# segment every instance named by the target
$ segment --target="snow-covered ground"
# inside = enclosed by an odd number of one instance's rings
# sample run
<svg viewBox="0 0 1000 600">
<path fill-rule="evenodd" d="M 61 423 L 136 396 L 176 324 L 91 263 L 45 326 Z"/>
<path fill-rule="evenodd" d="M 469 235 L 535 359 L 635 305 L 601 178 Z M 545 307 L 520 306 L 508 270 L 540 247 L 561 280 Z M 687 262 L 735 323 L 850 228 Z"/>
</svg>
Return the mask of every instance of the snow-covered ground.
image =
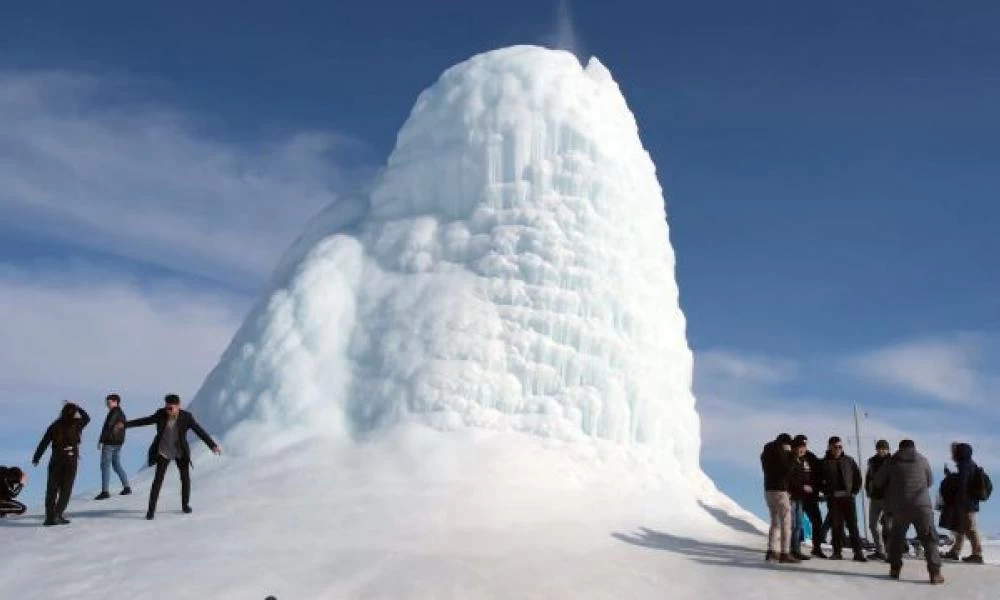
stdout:
<svg viewBox="0 0 1000 600">
<path fill-rule="evenodd" d="M 574 448 L 522 434 L 472 431 L 447 434 L 415 427 L 349 450 L 313 440 L 250 460 L 201 455 L 196 458 L 192 515 L 181 515 L 175 471 L 169 472 L 155 522 L 143 520 L 150 474 L 139 475 L 136 495 L 96 503 L 83 494 L 70 505 L 71 526 L 43 528 L 37 515 L 0 521 L 4 552 L 0 570 L 1 597 L 22 600 L 97 600 L 111 597 L 141 600 L 260 599 L 272 594 L 280 600 L 359 598 L 694 598 L 718 600 L 786 597 L 794 590 L 815 599 L 870 598 L 913 600 L 927 598 L 995 599 L 1000 567 L 945 566 L 946 590 L 927 586 L 922 562 L 907 561 L 903 582 L 888 582 L 886 565 L 812 561 L 796 568 L 763 563 L 764 539 L 752 524 L 713 508 L 689 510 L 685 491 L 644 473 L 644 465 L 605 447 Z"/>
</svg>

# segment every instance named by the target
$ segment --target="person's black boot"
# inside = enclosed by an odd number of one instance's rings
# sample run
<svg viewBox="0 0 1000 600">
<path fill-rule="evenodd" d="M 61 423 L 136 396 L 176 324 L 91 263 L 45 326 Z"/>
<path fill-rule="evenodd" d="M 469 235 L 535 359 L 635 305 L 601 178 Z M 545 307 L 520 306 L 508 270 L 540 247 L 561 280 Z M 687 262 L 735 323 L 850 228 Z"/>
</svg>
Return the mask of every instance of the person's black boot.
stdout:
<svg viewBox="0 0 1000 600">
<path fill-rule="evenodd" d="M 183 506 L 182 508 L 182 512 L 185 514 L 190 514 L 193 512 L 191 507 L 189 506 Z"/>
<path fill-rule="evenodd" d="M 121 492 L 120 491 L 120 495 L 129 495 L 133 492 L 129 486 L 125 486 Z"/>
<path fill-rule="evenodd" d="M 152 512 L 147 512 L 146 516 L 146 520 L 153 520 L 154 518 L 154 513 Z"/>
<path fill-rule="evenodd" d="M 47 519 L 43 522 L 43 526 L 47 527 L 56 525 L 56 524 L 55 520 L 51 519 Z"/>
<path fill-rule="evenodd" d="M 853 556 L 853 561 L 857 562 L 866 563 L 868 562 L 868 559 L 861 553 L 855 553 L 854 558 Z"/>
<path fill-rule="evenodd" d="M 980 555 L 973 554 L 960 560 L 967 564 L 975 564 L 980 565 L 984 564 L 984 558 Z"/>
<path fill-rule="evenodd" d="M 96 501 L 108 499 L 110 498 L 110 494 L 106 491 L 103 491 L 93 499 Z"/>
<path fill-rule="evenodd" d="M 950 551 L 940 555 L 942 559 L 956 561 L 960 560 L 960 556 L 958 552 L 954 550 Z"/>
<path fill-rule="evenodd" d="M 55 523 L 59 525 L 67 525 L 71 523 L 71 521 L 70 521 L 63 516 L 61 515 L 55 519 Z"/>
</svg>

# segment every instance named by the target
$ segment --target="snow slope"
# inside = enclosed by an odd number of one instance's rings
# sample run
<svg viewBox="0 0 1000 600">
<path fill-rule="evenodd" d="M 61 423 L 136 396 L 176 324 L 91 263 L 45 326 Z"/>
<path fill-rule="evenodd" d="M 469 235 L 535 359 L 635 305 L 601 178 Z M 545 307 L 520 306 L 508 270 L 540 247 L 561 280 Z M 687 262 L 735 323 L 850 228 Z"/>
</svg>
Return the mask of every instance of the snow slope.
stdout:
<svg viewBox="0 0 1000 600">
<path fill-rule="evenodd" d="M 885 565 L 810 561 L 801 567 L 774 568 L 763 563 L 764 538 L 744 532 L 747 526 L 716 511 L 689 512 L 646 477 L 633 476 L 626 459 L 620 464 L 622 476 L 613 481 L 595 479 L 591 454 L 577 455 L 567 444 L 518 433 L 471 429 L 450 433 L 411 425 L 393 434 L 347 450 L 316 441 L 255 460 L 201 454 L 196 459 L 192 515 L 180 514 L 176 474 L 170 470 L 156 521 L 143 520 L 149 472 L 136 479 L 137 495 L 100 502 L 78 499 L 70 507 L 71 526 L 43 529 L 39 517 L 0 520 L 4 552 L 0 568 L 0 597 L 21 600 L 97 600 L 111 597 L 141 600 L 262 600 L 271 593 L 281 600 L 336 600 L 350 598 L 449 598 L 628 599 L 698 598 L 704 600 L 787 598 L 791 589 L 815 599 L 872 598 L 907 600 L 949 597 L 969 600 L 994 598 L 1000 567 L 945 566 L 946 589 L 926 585 L 923 564 L 907 560 L 903 582 L 889 582 Z M 343 458 L 334 466 L 326 457 L 333 451 Z"/>
</svg>

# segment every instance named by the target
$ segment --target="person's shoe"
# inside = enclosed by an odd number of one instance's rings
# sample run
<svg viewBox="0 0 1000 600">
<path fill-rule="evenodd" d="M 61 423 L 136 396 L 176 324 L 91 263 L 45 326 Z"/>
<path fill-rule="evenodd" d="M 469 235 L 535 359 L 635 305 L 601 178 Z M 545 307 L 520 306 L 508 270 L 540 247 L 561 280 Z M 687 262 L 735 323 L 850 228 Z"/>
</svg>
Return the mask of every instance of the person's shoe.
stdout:
<svg viewBox="0 0 1000 600">
<path fill-rule="evenodd" d="M 886 561 L 887 557 L 884 553 L 876 551 L 877 552 L 872 553 L 867 556 L 868 560 L 877 561 Z"/>
<path fill-rule="evenodd" d="M 890 570 L 889 577 L 894 580 L 899 580 L 900 578 L 901 569 L 899 568 L 891 568 Z"/>
<path fill-rule="evenodd" d="M 769 550 L 769 551 L 766 552 L 765 559 L 766 562 L 773 563 L 778 561 L 778 556 L 773 552 Z"/>
<path fill-rule="evenodd" d="M 831 560 L 843 560 L 843 557 L 841 553 L 834 553 L 828 558 Z"/>
<path fill-rule="evenodd" d="M 55 520 L 51 519 L 47 519 L 43 522 L 43 526 L 50 527 L 48 526 L 53 526 L 57 524 Z"/>
<path fill-rule="evenodd" d="M 71 523 L 72 522 L 62 516 L 58 516 L 55 521 L 56 524 L 61 525 L 66 525 Z"/>
<path fill-rule="evenodd" d="M 190 514 L 193 512 L 191 507 L 189 506 L 183 506 L 182 508 L 182 512 L 185 514 Z"/>
<path fill-rule="evenodd" d="M 147 512 L 146 516 L 146 520 L 153 520 L 154 518 L 154 513 L 152 512 Z"/>
<path fill-rule="evenodd" d="M 125 486 L 121 492 L 120 491 L 120 495 L 129 495 L 133 492 L 129 486 Z"/>
<path fill-rule="evenodd" d="M 101 493 L 94 498 L 95 501 L 108 499 L 110 498 L 110 494 L 106 491 L 102 491 Z"/>
<path fill-rule="evenodd" d="M 811 552 L 811 556 L 822 559 L 826 559 L 827 557 L 821 548 L 817 546 L 813 548 Z"/>
<path fill-rule="evenodd" d="M 854 555 L 853 560 L 854 562 L 867 563 L 868 559 L 862 554 L 858 553 Z"/>
<path fill-rule="evenodd" d="M 930 584 L 935 585 L 939 585 L 944 583 L 945 581 L 942 575 L 938 572 L 929 573 Z"/>
<path fill-rule="evenodd" d="M 811 560 L 809 556 L 800 552 L 794 552 L 796 553 L 792 553 L 792 556 L 800 561 L 806 561 Z"/>
<path fill-rule="evenodd" d="M 794 557 L 789 554 L 781 554 L 778 561 L 781 564 L 799 564 L 801 561 Z"/>
<path fill-rule="evenodd" d="M 976 564 L 980 565 L 984 564 L 984 560 L 982 556 L 974 554 L 961 559 L 962 562 L 968 564 Z"/>
<path fill-rule="evenodd" d="M 952 550 L 946 553 L 941 554 L 941 558 L 945 560 L 949 560 L 956 561 L 960 560 L 960 556 L 957 551 Z"/>
</svg>

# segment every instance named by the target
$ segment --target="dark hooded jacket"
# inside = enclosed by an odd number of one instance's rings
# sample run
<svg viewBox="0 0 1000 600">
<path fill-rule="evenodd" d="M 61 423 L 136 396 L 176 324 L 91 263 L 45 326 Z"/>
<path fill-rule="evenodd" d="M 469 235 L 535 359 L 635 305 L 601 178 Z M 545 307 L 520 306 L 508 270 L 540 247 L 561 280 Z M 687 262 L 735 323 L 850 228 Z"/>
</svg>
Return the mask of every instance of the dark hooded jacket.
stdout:
<svg viewBox="0 0 1000 600">
<path fill-rule="evenodd" d="M 794 458 L 794 467 L 790 478 L 789 489 L 792 499 L 800 501 L 808 500 L 814 498 L 818 491 L 815 481 L 816 477 L 812 467 L 812 462 L 805 456 L 801 458 Z M 808 486 L 811 490 L 807 492 L 804 488 Z"/>
<path fill-rule="evenodd" d="M 0 466 L 0 500 L 12 500 L 20 493 L 23 488 L 21 481 L 23 473 L 19 468 L 13 467 L 6 467 Z"/>
<path fill-rule="evenodd" d="M 79 413 L 79 419 L 68 415 L 69 409 L 64 408 L 64 414 L 50 425 L 36 449 L 32 463 L 37 464 L 51 443 L 52 449 L 50 461 L 69 459 L 75 460 L 79 453 L 79 447 L 82 431 L 90 421 L 90 417 L 84 409 L 78 406 L 73 405 L 72 414 Z"/>
<path fill-rule="evenodd" d="M 913 516 L 921 512 L 928 512 L 933 509 L 929 491 L 933 483 L 933 477 L 930 465 L 926 458 L 913 448 L 904 448 L 892 456 L 877 472 L 872 483 L 877 488 L 884 490 L 885 509 L 887 513 L 904 517 Z"/>
<path fill-rule="evenodd" d="M 833 497 L 838 496 L 840 491 L 845 491 L 852 497 L 856 495 L 862 490 L 863 484 L 860 470 L 855 460 L 846 454 L 842 454 L 840 458 L 835 458 L 828 452 L 822 462 L 821 472 L 822 488 L 826 497 Z M 838 489 L 838 484 L 842 480 L 844 484 L 844 489 Z"/>
<path fill-rule="evenodd" d="M 978 465 L 972 460 L 973 450 L 970 444 L 961 443 L 956 446 L 955 452 L 955 456 L 959 481 L 958 492 L 958 503 L 965 512 L 979 512 L 980 508 L 980 502 L 971 495 L 970 490 L 971 481 L 978 469 Z"/>
<path fill-rule="evenodd" d="M 760 458 L 764 477 L 765 491 L 789 491 L 790 480 L 795 466 L 795 462 L 792 453 L 783 449 L 781 442 L 774 440 L 765 445 Z"/>
</svg>

